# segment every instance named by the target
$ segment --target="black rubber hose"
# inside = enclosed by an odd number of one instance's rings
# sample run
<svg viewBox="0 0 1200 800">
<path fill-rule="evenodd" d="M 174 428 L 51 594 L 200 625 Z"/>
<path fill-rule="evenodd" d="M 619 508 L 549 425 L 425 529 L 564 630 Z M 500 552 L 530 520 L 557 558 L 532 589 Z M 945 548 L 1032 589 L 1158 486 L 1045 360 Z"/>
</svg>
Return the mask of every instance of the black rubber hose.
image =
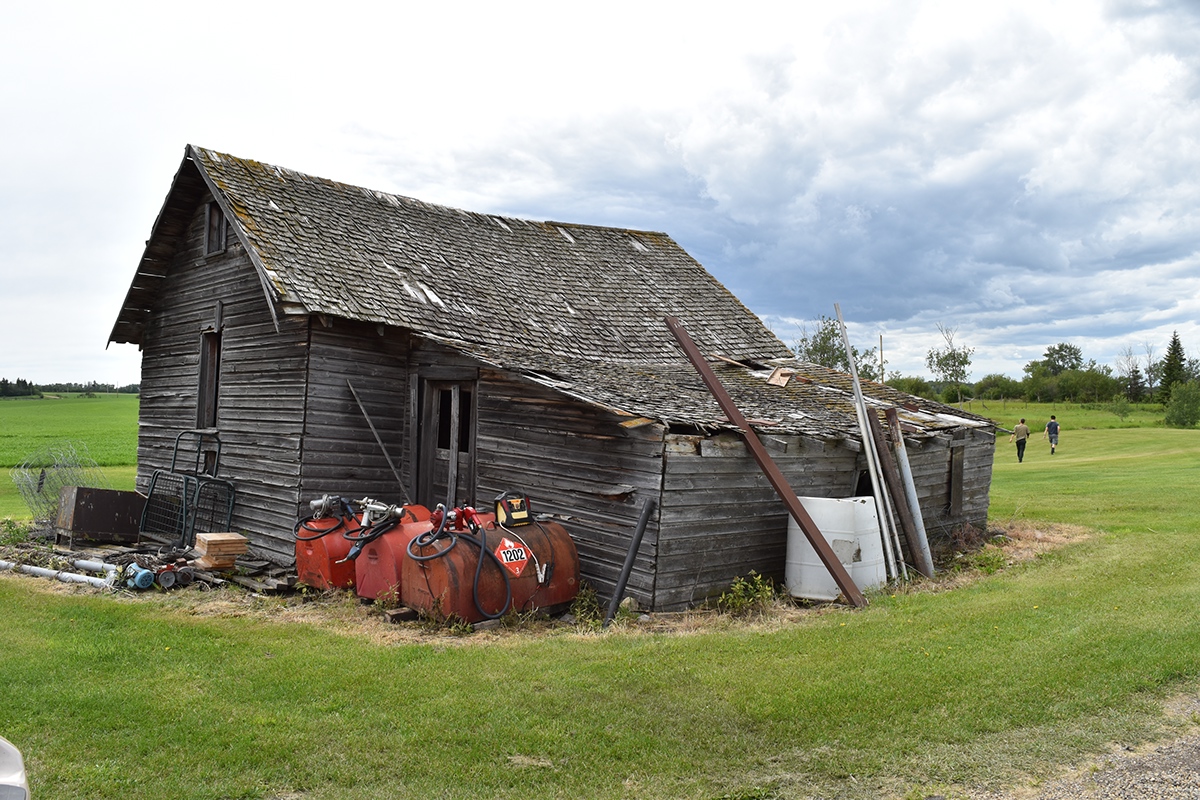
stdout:
<svg viewBox="0 0 1200 800">
<path fill-rule="evenodd" d="M 430 531 L 420 534 L 409 541 L 407 548 L 408 555 L 416 561 L 420 562 L 429 561 L 446 555 L 457 543 L 457 537 L 452 531 L 443 536 L 448 516 L 444 512 L 436 530 Z M 420 548 L 431 546 L 437 541 L 448 537 L 451 543 L 445 548 L 428 555 L 419 555 L 413 551 L 414 544 Z"/>
<path fill-rule="evenodd" d="M 479 556 L 472 586 L 473 601 L 478 612 L 486 619 L 498 619 L 507 612 L 512 602 L 512 588 L 508 573 L 495 554 L 488 550 L 486 544 L 486 533 L 479 527 L 480 539 L 468 533 L 445 532 L 446 515 L 437 530 L 414 537 L 409 543 L 407 548 L 409 556 L 420 563 L 446 556 L 461 538 L 479 549 Z M 504 581 L 506 596 L 501 609 L 494 613 L 486 611 L 481 605 L 479 588 L 483 564 L 486 557 L 494 562 Z M 419 555 L 413 551 L 414 544 L 420 548 L 431 546 L 434 542 L 447 537 L 451 540 L 450 545 L 429 555 Z"/>
<path fill-rule="evenodd" d="M 478 530 L 481 538 L 477 539 L 467 534 L 463 534 L 463 538 L 479 547 L 480 552 L 473 584 L 473 599 L 478 612 L 486 618 L 494 620 L 503 616 L 510 607 L 512 600 L 512 592 L 510 579 L 507 571 L 496 555 L 486 548 L 486 532 L 481 526 Z M 482 608 L 479 597 L 479 584 L 485 555 L 491 558 L 499 570 L 504 580 L 506 595 L 504 603 L 498 613 L 490 613 Z"/>
<path fill-rule="evenodd" d="M 339 517 L 338 523 L 330 528 L 325 530 L 320 530 L 309 526 L 308 523 L 318 518 L 316 517 L 308 517 L 297 522 L 293 531 L 296 540 L 301 541 L 311 541 L 319 539 L 334 532 L 342 530 L 345 526 L 345 518 Z M 314 536 L 300 536 L 300 529 L 307 531 L 318 531 Z"/>
<path fill-rule="evenodd" d="M 350 550 L 343 561 L 356 559 L 366 545 L 375 540 L 396 527 L 397 523 L 395 520 L 388 520 L 361 530 L 365 532 L 357 536 L 348 531 L 344 532 L 342 537 L 353 543 Z"/>
</svg>

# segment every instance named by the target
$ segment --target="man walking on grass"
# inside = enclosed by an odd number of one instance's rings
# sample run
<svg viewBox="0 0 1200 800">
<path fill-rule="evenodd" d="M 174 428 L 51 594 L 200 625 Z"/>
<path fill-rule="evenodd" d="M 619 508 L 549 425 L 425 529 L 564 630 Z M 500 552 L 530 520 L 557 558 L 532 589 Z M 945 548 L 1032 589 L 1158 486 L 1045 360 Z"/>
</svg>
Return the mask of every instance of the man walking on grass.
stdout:
<svg viewBox="0 0 1200 800">
<path fill-rule="evenodd" d="M 1055 415 L 1051 415 L 1050 420 L 1047 424 L 1042 438 L 1050 440 L 1050 453 L 1052 456 L 1058 443 L 1060 426 L 1056 419 Z"/>
<path fill-rule="evenodd" d="M 1015 441 L 1019 463 L 1023 461 L 1023 457 L 1028 439 L 1030 435 L 1030 430 L 1026 424 L 1025 418 L 1021 418 L 1019 424 L 1014 427 L 1013 434 L 1010 441 Z"/>
</svg>

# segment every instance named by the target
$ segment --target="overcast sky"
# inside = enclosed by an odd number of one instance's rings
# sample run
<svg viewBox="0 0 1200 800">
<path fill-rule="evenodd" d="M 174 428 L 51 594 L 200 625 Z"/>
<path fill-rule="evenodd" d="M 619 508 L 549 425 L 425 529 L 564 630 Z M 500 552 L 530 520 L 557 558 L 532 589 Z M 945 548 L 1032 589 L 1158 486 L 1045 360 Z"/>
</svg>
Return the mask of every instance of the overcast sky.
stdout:
<svg viewBox="0 0 1200 800">
<path fill-rule="evenodd" d="M 1051 344 L 1068 341 L 1104 365 L 1127 347 L 1161 356 L 1174 330 L 1194 358 L 1200 347 L 1200 4 L 1167 0 L 948 2 L 624 3 L 270 3 L 60 2 L 6 4 L 0 36 L 0 264 L 5 302 L 0 317 L 0 378 L 136 383 L 141 362 L 135 346 L 105 344 L 186 143 L 472 211 L 663 231 L 680 243 L 791 344 L 800 327 L 841 307 L 857 347 L 876 347 L 882 334 L 889 371 L 925 376 L 924 355 L 941 342 L 938 324 L 956 329 L 956 343 L 975 348 L 971 379 L 998 372 L 1016 377 Z"/>
</svg>

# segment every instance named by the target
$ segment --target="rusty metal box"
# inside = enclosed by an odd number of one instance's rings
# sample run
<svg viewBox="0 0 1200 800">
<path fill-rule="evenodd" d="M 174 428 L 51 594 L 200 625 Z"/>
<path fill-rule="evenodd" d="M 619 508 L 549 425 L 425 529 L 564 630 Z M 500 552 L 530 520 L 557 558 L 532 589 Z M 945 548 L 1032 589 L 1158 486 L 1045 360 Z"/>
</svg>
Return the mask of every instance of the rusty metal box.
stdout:
<svg viewBox="0 0 1200 800">
<path fill-rule="evenodd" d="M 60 491 L 56 529 L 59 543 L 71 545 L 78 543 L 107 543 L 128 544 L 137 543 L 139 539 L 139 525 L 146 497 L 136 492 L 86 487 L 64 486 Z"/>
</svg>

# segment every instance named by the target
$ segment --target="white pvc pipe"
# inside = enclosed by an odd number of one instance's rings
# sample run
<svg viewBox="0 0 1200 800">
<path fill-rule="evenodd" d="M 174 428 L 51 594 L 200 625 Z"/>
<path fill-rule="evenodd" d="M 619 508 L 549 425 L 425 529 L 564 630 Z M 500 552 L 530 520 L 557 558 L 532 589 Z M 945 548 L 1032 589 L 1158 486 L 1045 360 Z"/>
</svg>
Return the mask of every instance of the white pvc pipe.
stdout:
<svg viewBox="0 0 1200 800">
<path fill-rule="evenodd" d="M 72 561 L 72 566 L 88 572 L 102 572 L 110 575 L 121 572 L 122 568 L 117 565 L 105 562 L 86 560 L 80 560 Z"/>
<path fill-rule="evenodd" d="M 98 588 L 111 588 L 112 584 L 109 579 L 96 577 L 26 565 L 0 560 L 0 570 L 11 569 L 27 574 L 43 577 L 56 579 L 66 583 L 85 583 Z"/>
</svg>

